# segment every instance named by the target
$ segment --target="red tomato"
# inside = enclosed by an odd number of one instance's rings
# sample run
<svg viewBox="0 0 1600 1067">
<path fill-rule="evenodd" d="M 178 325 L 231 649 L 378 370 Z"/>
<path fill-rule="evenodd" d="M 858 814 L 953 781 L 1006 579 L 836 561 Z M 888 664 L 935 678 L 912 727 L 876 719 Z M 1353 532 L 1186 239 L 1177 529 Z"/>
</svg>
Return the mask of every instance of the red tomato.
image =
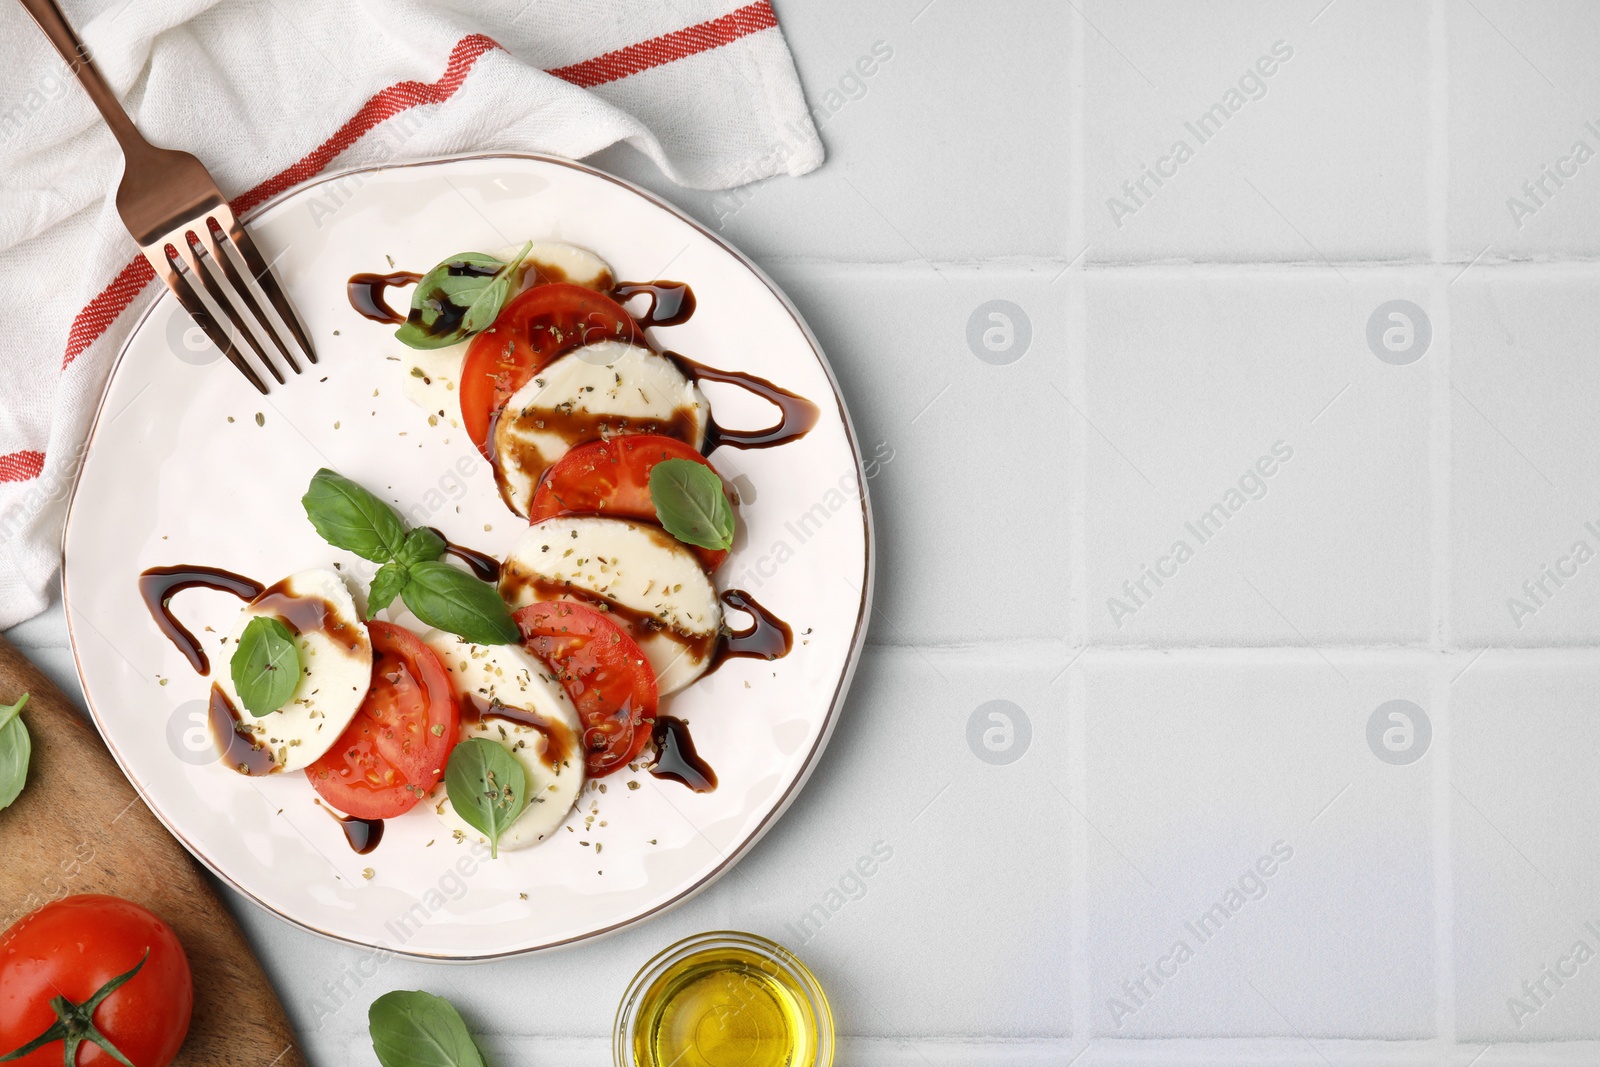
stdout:
<svg viewBox="0 0 1600 1067">
<path fill-rule="evenodd" d="M 358 818 L 379 819 L 402 814 L 424 797 L 440 780 L 458 736 L 459 710 L 448 675 L 433 652 L 407 629 L 380 621 L 367 623 L 373 650 L 372 685 L 360 708 L 337 742 L 306 770 L 314 789 L 336 809 Z"/>
<path fill-rule="evenodd" d="M 656 464 L 665 459 L 686 459 L 710 467 L 710 463 L 689 444 L 673 438 L 652 434 L 629 434 L 592 442 L 573 447 L 546 471 L 534 494 L 529 516 L 531 524 L 558 515 L 595 514 L 642 519 L 655 524 L 658 518 L 649 487 L 649 473 Z M 727 557 L 728 551 L 686 546 L 696 553 L 708 573 L 716 570 Z"/>
<path fill-rule="evenodd" d="M 550 283 L 529 288 L 507 303 L 491 326 L 472 338 L 463 368 L 460 393 L 463 422 L 468 434 L 487 458 L 493 450 L 488 443 L 492 415 L 540 369 L 565 352 L 591 343 L 612 340 L 645 346 L 644 334 L 626 310 L 603 293 L 567 283 Z"/>
<path fill-rule="evenodd" d="M 82 1067 L 110 1067 L 118 1062 L 89 1035 L 91 1028 L 137 1067 L 165 1067 L 175 1058 L 187 1034 L 193 1003 L 193 982 L 185 951 L 171 928 L 143 907 L 111 895 L 77 895 L 52 902 L 26 916 L 0 936 L 0 1055 L 14 1052 L 63 1022 L 66 1040 L 81 1040 L 75 1058 L 67 1060 L 62 1040 L 54 1040 L 11 1062 L 22 1067 L 60 1067 L 65 1062 Z M 85 1020 L 74 1010 L 94 998 L 104 986 L 138 966 L 138 972 L 104 998 Z M 55 996 L 66 1000 L 65 1018 L 50 1003 Z"/>
<path fill-rule="evenodd" d="M 550 667 L 564 686 L 583 723 L 586 767 L 589 777 L 601 777 L 625 767 L 649 741 L 658 701 L 656 678 L 643 652 L 627 633 L 605 614 L 583 604 L 563 600 L 535 603 L 516 612 L 513 617 L 522 633 L 523 647 Z"/>
</svg>

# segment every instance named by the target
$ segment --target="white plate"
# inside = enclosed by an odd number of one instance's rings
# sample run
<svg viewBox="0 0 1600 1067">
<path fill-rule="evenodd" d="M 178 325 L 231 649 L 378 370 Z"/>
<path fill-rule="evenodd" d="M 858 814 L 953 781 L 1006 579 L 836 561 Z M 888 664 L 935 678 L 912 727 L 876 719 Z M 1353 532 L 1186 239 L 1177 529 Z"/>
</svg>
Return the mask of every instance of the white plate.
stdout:
<svg viewBox="0 0 1600 1067">
<path fill-rule="evenodd" d="M 482 959 L 536 951 L 612 932 L 683 902 L 727 871 L 793 801 L 831 734 L 863 640 L 872 587 L 871 532 L 859 451 L 829 367 L 794 308 L 751 263 L 700 226 L 644 192 L 592 169 L 560 159 L 493 154 L 327 176 L 283 195 L 254 214 L 250 229 L 286 285 L 316 344 L 322 363 L 263 398 L 209 346 L 194 344 L 193 326 L 165 293 L 141 321 L 120 356 L 99 411 L 70 506 L 64 541 L 64 594 L 74 653 L 92 714 L 113 753 L 158 817 L 197 857 L 242 893 L 291 922 L 336 939 L 427 958 Z M 662 344 L 711 366 L 750 371 L 811 399 L 823 410 L 819 425 L 803 440 L 767 450 L 717 450 L 712 463 L 743 490 L 742 533 L 717 585 L 744 588 L 795 628 L 793 653 L 773 663 L 737 658 L 665 704 L 689 722 L 721 785 L 705 795 L 643 773 L 612 775 L 546 844 L 479 863 L 423 805 L 389 823 L 382 844 L 368 856 L 355 855 L 300 773 L 247 779 L 222 767 L 204 732 L 207 682 L 156 629 L 135 588 L 141 570 L 162 564 L 218 565 L 267 583 L 304 568 L 361 562 L 323 543 L 298 504 L 313 471 L 328 465 L 440 527 L 454 540 L 500 556 L 520 529 L 467 436 L 404 400 L 392 330 L 356 316 L 345 299 L 346 280 L 356 272 L 427 268 L 456 251 L 497 249 L 529 238 L 566 241 L 595 250 L 626 280 L 678 279 L 692 284 L 699 310 L 687 324 L 655 331 Z M 192 589 L 173 600 L 176 613 L 215 648 L 240 606 L 226 594 Z M 706 388 L 723 425 L 756 427 L 773 422 L 772 408 L 714 383 Z"/>
</svg>

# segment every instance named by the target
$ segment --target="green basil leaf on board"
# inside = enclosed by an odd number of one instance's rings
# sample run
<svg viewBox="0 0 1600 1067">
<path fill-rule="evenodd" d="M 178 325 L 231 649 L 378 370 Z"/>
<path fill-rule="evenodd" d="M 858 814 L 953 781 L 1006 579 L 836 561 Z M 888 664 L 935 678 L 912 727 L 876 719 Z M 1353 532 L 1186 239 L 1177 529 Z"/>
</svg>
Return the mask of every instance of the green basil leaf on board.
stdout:
<svg viewBox="0 0 1600 1067">
<path fill-rule="evenodd" d="M 438 560 L 446 550 L 447 542 L 429 527 L 418 527 L 408 532 L 396 560 L 400 565 L 406 567 L 419 562 L 430 562 Z"/>
<path fill-rule="evenodd" d="M 713 470 L 703 464 L 684 459 L 667 459 L 658 463 L 650 470 L 649 483 L 652 500 L 663 527 L 677 539 L 685 543 L 712 550 L 725 550 L 731 547 L 735 529 L 735 521 L 720 478 Z"/>
<path fill-rule="evenodd" d="M 405 604 L 423 623 L 448 631 L 474 643 L 492 645 L 514 644 L 520 641 L 520 634 L 508 607 L 496 589 L 448 563 L 431 561 L 417 563 L 409 568 L 409 579 L 400 593 Z"/>
<path fill-rule="evenodd" d="M 375 618 L 378 613 L 389 606 L 401 593 L 409 578 L 406 568 L 399 563 L 391 562 L 383 565 L 374 575 L 368 596 L 368 606 L 366 616 L 368 620 Z"/>
<path fill-rule="evenodd" d="M 230 665 L 232 679 L 241 702 L 253 716 L 261 717 L 280 710 L 291 698 L 301 678 L 301 665 L 298 647 L 288 628 L 277 617 L 258 616 L 248 623 L 240 637 Z"/>
<path fill-rule="evenodd" d="M 407 320 L 396 332 L 396 338 L 408 346 L 419 349 L 433 349 L 455 344 L 491 325 L 510 296 L 515 272 L 531 249 L 530 241 L 507 263 L 482 253 L 464 253 L 451 257 L 431 270 L 415 287 Z"/>
<path fill-rule="evenodd" d="M 397 990 L 382 995 L 369 1007 L 369 1032 L 381 1067 L 484 1067 L 484 1061 L 459 1013 L 449 1001 L 426 992 Z"/>
<path fill-rule="evenodd" d="M 302 502 L 308 518 L 320 536 L 331 545 L 351 552 L 372 562 L 383 563 L 395 558 L 402 548 L 406 533 L 405 525 L 393 508 L 353 481 L 323 467 L 313 478 Z"/>
<path fill-rule="evenodd" d="M 447 794 L 453 808 L 467 823 L 485 835 L 489 840 L 492 858 L 497 857 L 498 839 L 523 811 L 527 803 L 526 788 L 526 773 L 520 762 L 498 743 L 488 738 L 476 737 L 462 742 L 451 752 L 445 775 Z"/>
<path fill-rule="evenodd" d="M 30 697 L 25 692 L 15 704 L 0 706 L 0 810 L 14 802 L 25 785 L 31 754 L 31 738 L 19 714 Z"/>
</svg>

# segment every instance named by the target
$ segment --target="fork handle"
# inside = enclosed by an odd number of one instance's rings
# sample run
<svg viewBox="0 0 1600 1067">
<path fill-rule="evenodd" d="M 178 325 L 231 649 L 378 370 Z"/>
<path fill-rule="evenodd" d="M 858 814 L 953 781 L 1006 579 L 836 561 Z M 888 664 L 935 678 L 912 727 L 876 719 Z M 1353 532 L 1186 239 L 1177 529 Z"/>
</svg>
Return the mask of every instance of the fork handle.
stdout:
<svg viewBox="0 0 1600 1067">
<path fill-rule="evenodd" d="M 137 130 L 109 84 L 93 62 L 87 48 L 69 23 L 55 0 L 19 0 L 22 5 L 48 37 L 102 115 L 121 146 L 125 156 L 131 156 L 150 149 L 150 144 Z"/>
</svg>

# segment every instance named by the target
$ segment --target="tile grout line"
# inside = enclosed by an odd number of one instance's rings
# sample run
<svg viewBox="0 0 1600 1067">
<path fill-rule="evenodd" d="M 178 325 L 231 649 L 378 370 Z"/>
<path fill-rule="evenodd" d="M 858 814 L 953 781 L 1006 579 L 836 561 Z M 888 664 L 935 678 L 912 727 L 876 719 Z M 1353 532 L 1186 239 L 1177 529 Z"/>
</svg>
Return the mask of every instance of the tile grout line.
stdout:
<svg viewBox="0 0 1600 1067">
<path fill-rule="evenodd" d="M 1423 666 L 1439 663 L 1458 664 L 1458 672 L 1492 650 L 1497 664 L 1593 670 L 1600 666 L 1600 645 L 1452 646 L 1437 648 L 1420 645 L 1354 645 L 1318 640 L 1314 647 L 1301 644 L 1246 645 L 1211 645 L 1175 643 L 1155 645 L 1122 645 L 1095 643 L 1070 645 L 1062 640 L 1004 636 L 977 642 L 917 642 L 869 641 L 866 647 L 885 653 L 935 653 L 953 658 L 981 657 L 990 662 L 1031 662 L 1038 666 L 1036 657 L 1062 658 L 1107 664 L 1123 664 L 1140 659 L 1155 664 L 1216 664 L 1293 665 L 1321 662 L 1324 657 L 1351 664 Z M 1039 668 L 1060 671 L 1052 663 Z"/>
<path fill-rule="evenodd" d="M 1089 825 L 1084 819 L 1069 811 L 1066 815 L 1069 831 L 1071 958 L 1069 973 L 1069 994 L 1072 1002 L 1071 1029 L 1075 1047 L 1086 1048 L 1093 1035 L 1090 977 Z M 1087 755 L 1086 678 L 1082 671 L 1069 672 L 1067 690 L 1069 791 L 1079 812 L 1088 812 Z"/>
<path fill-rule="evenodd" d="M 1431 262 L 1436 265 L 1449 263 L 1449 109 L 1448 12 L 1446 0 L 1433 0 L 1429 23 L 1430 47 L 1430 89 L 1429 100 L 1430 146 L 1428 160 L 1428 225 Z"/>
<path fill-rule="evenodd" d="M 1296 278 L 1322 275 L 1336 278 L 1337 272 L 1420 276 L 1441 265 L 1430 255 L 1405 261 L 1289 260 L 1185 261 L 1169 260 L 1089 262 L 1086 256 L 1067 257 L 999 256 L 987 259 L 860 260 L 764 257 L 760 262 L 763 269 L 781 280 L 784 272 L 805 273 L 897 272 L 925 277 L 930 267 L 961 280 L 1010 272 L 1041 275 L 1046 281 L 1068 269 L 1101 279 L 1149 279 L 1165 274 L 1192 280 L 1225 277 L 1257 277 L 1267 275 Z M 1526 280 L 1529 275 L 1589 279 L 1600 273 L 1600 258 L 1508 259 L 1485 257 L 1474 260 L 1470 257 L 1443 261 L 1455 275 L 1470 266 L 1475 276 L 1487 272 L 1510 273 Z"/>
<path fill-rule="evenodd" d="M 1430 434 L 1431 444 L 1433 583 L 1435 638 L 1442 651 L 1450 634 L 1451 523 L 1453 462 L 1450 390 L 1451 336 L 1448 286 L 1443 267 L 1430 286 L 1434 329 L 1434 364 L 1431 370 L 1434 417 Z M 1438 1031 L 1447 1048 L 1456 1046 L 1455 974 L 1453 952 L 1453 895 L 1451 841 L 1452 837 L 1450 792 L 1451 740 L 1449 695 L 1453 665 L 1444 664 L 1432 671 L 1434 695 L 1430 711 L 1434 721 L 1434 809 L 1433 813 L 1436 941 L 1435 945 L 1438 1021 Z"/>
<path fill-rule="evenodd" d="M 1428 1050 L 1427 1043 L 1411 1039 L 1353 1038 L 1317 1038 L 1318 1045 L 1308 1052 L 1306 1042 L 1293 1038 L 1188 1037 L 1108 1038 L 1096 1049 L 1106 1055 L 1072 1060 L 1070 1051 L 1058 1051 L 1065 1042 L 1047 1037 L 971 1039 L 947 1035 L 917 1039 L 916 1048 L 908 1048 L 900 1037 L 845 1032 L 845 1049 L 858 1054 L 854 1062 L 911 1067 L 971 1067 L 975 1064 L 1049 1064 L 1053 1067 L 1096 1067 L 1104 1063 L 1139 1064 L 1156 1063 L 1215 1067 L 1220 1063 L 1292 1065 L 1307 1067 L 1393 1065 L 1419 1063 Z M 611 1036 L 599 1033 L 551 1035 L 526 1031 L 499 1030 L 482 1033 L 524 1056 L 523 1063 L 570 1060 L 573 1053 L 602 1052 L 610 1063 Z M 1594 1039 L 1561 1039 L 1497 1050 L 1493 1067 L 1593 1067 L 1600 1044 Z M 347 1044 L 352 1058 L 370 1055 L 371 1041 L 364 1025 L 338 1035 Z M 1489 1067 L 1490 1057 L 1472 1058 L 1481 1050 L 1471 1045 L 1452 1063 L 1452 1067 Z M 1048 1060 L 1036 1055 L 1021 1061 L 1018 1054 L 1033 1051 L 1057 1053 Z M 1318 1056 L 1318 1049 L 1329 1051 L 1329 1057 Z M 865 1050 L 872 1058 L 859 1056 Z"/>
<path fill-rule="evenodd" d="M 1451 755 L 1453 732 L 1448 671 L 1435 670 L 1429 674 L 1431 690 L 1429 704 L 1433 730 L 1431 791 L 1433 836 L 1435 992 L 1436 996 L 1436 1031 L 1442 1047 L 1441 1066 L 1450 1063 L 1458 1042 L 1455 995 L 1453 846 L 1452 834 Z"/>
<path fill-rule="evenodd" d="M 1092 1032 L 1089 969 L 1088 831 L 1082 820 L 1068 815 L 1070 961 L 1068 967 L 1069 1029 L 1080 1057 Z M 1067 413 L 1067 460 L 1068 656 L 1070 665 L 1073 645 L 1087 642 L 1086 488 L 1087 484 L 1086 427 Z M 1068 182 L 1068 255 L 1086 244 L 1085 201 L 1087 194 L 1084 160 L 1087 73 L 1085 63 L 1085 29 L 1082 13 L 1075 8 L 1068 21 L 1069 48 Z M 1066 279 L 1066 386 L 1068 394 L 1084 397 L 1087 363 L 1086 293 L 1081 270 L 1068 270 Z M 1084 710 L 1084 685 L 1081 673 L 1068 671 L 1065 701 L 1067 728 L 1067 789 L 1081 811 L 1087 803 L 1086 717 Z"/>
<path fill-rule="evenodd" d="M 1446 0 L 1433 0 L 1429 17 L 1430 71 L 1429 233 L 1432 257 L 1436 265 L 1429 287 L 1429 301 L 1434 324 L 1432 364 L 1430 368 L 1430 472 L 1432 505 L 1430 510 L 1432 633 L 1434 647 L 1446 649 L 1452 636 L 1449 623 L 1451 571 L 1451 484 L 1453 469 L 1450 382 L 1452 352 L 1449 293 L 1449 191 L 1449 14 Z M 1440 1046 L 1439 1064 L 1450 1064 L 1457 1046 L 1454 944 L 1454 900 L 1450 782 L 1452 735 L 1447 668 L 1430 671 L 1430 707 L 1433 718 L 1432 815 L 1434 928 L 1435 1030 Z"/>
</svg>

